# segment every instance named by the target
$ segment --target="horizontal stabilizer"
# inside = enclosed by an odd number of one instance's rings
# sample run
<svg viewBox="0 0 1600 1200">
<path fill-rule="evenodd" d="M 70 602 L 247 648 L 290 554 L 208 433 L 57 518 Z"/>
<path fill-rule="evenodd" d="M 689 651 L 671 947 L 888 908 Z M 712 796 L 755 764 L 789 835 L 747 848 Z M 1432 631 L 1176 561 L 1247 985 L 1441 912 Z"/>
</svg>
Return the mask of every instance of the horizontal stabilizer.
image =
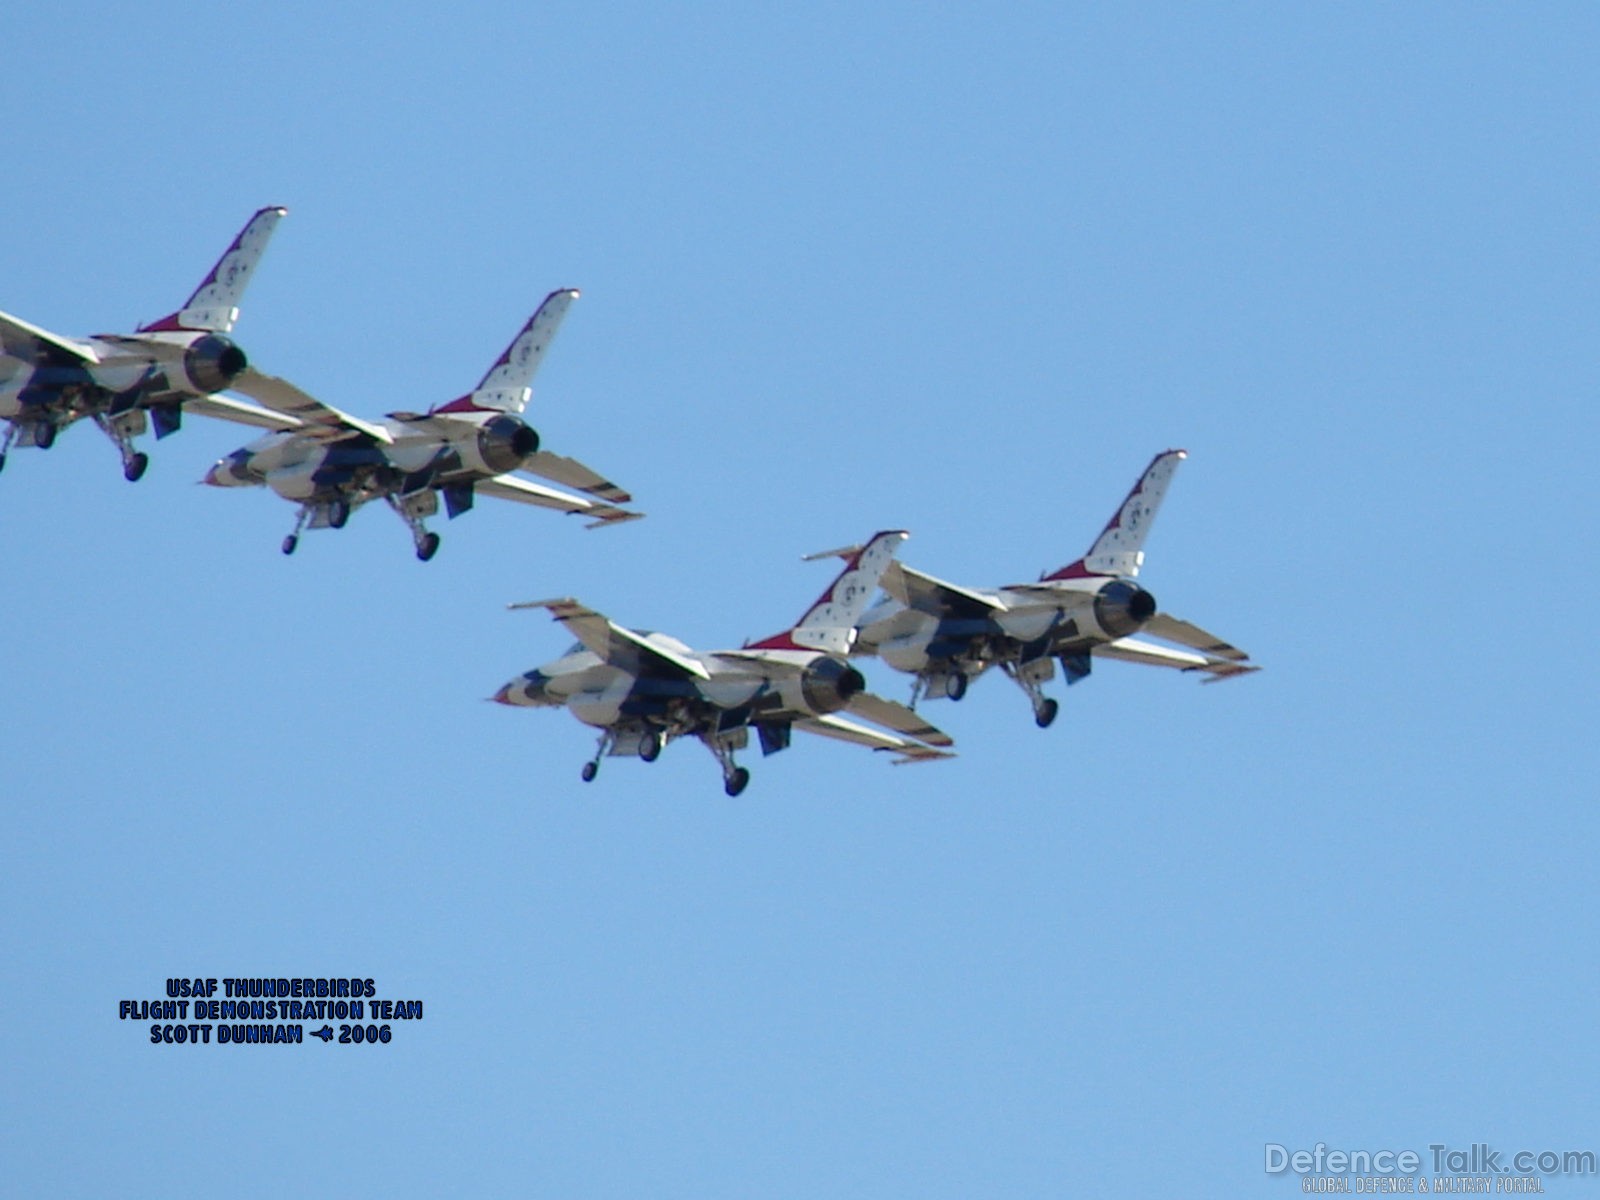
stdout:
<svg viewBox="0 0 1600 1200">
<path fill-rule="evenodd" d="M 954 744 L 951 737 L 930 724 L 913 710 L 899 703 L 882 698 L 870 693 L 859 693 L 850 699 L 847 709 L 851 714 L 893 730 L 921 742 L 938 747 L 948 747 Z"/>
<path fill-rule="evenodd" d="M 794 722 L 795 728 L 812 734 L 888 752 L 897 756 L 894 760 L 895 765 L 911 762 L 932 761 L 955 757 L 953 753 L 935 749 L 921 743 L 878 731 L 832 714 L 802 718 Z"/>
<path fill-rule="evenodd" d="M 1238 662 L 1246 661 L 1250 655 L 1191 623 L 1158 612 L 1143 625 L 1143 633 L 1202 651 L 1211 656 Z"/>
<path fill-rule="evenodd" d="M 523 469 L 558 483 L 601 498 L 615 504 L 628 503 L 632 498 L 628 492 L 598 474 L 584 464 L 574 459 L 539 450 L 523 462 Z"/>
<path fill-rule="evenodd" d="M 1256 665 L 1209 657 L 1164 646 L 1133 637 L 1125 637 L 1092 646 L 1091 652 L 1094 656 L 1203 674 L 1202 683 L 1211 683 L 1260 670 Z"/>
<path fill-rule="evenodd" d="M 509 474 L 502 474 L 477 481 L 475 487 L 478 494 L 509 500 L 592 518 L 587 527 L 594 528 L 640 518 L 643 514 L 617 508 L 611 505 L 562 492 Z"/>
</svg>

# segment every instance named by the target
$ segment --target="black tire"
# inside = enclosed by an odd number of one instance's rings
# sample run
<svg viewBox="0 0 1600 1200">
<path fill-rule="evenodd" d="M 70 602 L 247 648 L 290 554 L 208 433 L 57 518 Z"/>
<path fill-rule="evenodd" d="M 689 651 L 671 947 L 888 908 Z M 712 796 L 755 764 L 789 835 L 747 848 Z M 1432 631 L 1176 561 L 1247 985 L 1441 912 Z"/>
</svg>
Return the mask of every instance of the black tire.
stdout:
<svg viewBox="0 0 1600 1200">
<path fill-rule="evenodd" d="M 351 513 L 351 507 L 348 501 L 341 498 L 330 503 L 328 518 L 329 527 L 336 529 L 342 529 L 349 520 Z"/>
<path fill-rule="evenodd" d="M 40 422 L 35 428 L 34 437 L 35 445 L 42 450 L 47 450 L 53 446 L 58 432 L 57 427 L 51 422 Z"/>
<path fill-rule="evenodd" d="M 285 537 L 281 545 L 281 550 L 284 555 L 292 555 L 297 547 L 298 539 L 296 535 L 291 534 Z"/>
<path fill-rule="evenodd" d="M 966 695 L 969 681 L 967 676 L 962 672 L 957 671 L 950 676 L 946 686 L 948 698 L 954 702 L 959 702 Z"/>
<path fill-rule="evenodd" d="M 129 482 L 137 482 L 145 473 L 149 464 L 148 456 L 143 453 L 135 453 L 124 467 L 124 478 Z"/>
<path fill-rule="evenodd" d="M 747 768 L 739 767 L 725 780 L 725 793 L 730 797 L 737 797 L 747 788 L 750 778 L 750 773 Z"/>
<path fill-rule="evenodd" d="M 1052 698 L 1047 698 L 1043 702 L 1035 715 L 1036 725 L 1041 729 L 1049 727 L 1057 717 L 1059 709 L 1059 702 Z"/>
<path fill-rule="evenodd" d="M 580 773 L 580 776 L 583 782 L 588 783 L 593 781 L 597 775 L 598 767 L 594 761 L 585 763 Z"/>
<path fill-rule="evenodd" d="M 0 453 L 0 470 L 3 470 L 6 460 L 6 456 Z"/>
<path fill-rule="evenodd" d="M 651 763 L 657 760 L 662 752 L 663 744 L 660 733 L 653 731 L 644 735 L 640 740 L 638 755 L 641 760 L 647 763 Z"/>
<path fill-rule="evenodd" d="M 440 535 L 430 532 L 425 535 L 417 547 L 416 556 L 420 561 L 427 562 L 436 554 L 440 544 Z"/>
</svg>

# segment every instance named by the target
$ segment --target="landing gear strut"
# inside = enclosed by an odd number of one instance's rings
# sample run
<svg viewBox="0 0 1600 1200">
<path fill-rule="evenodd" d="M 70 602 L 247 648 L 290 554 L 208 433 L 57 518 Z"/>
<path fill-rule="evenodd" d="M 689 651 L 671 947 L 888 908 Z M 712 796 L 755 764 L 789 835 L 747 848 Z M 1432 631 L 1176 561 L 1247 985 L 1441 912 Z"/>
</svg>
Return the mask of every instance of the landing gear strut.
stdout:
<svg viewBox="0 0 1600 1200">
<path fill-rule="evenodd" d="M 591 761 L 584 763 L 580 773 L 581 780 L 586 783 L 593 782 L 597 775 L 601 761 L 614 742 L 614 735 L 609 730 L 601 734 L 595 755 Z"/>
<path fill-rule="evenodd" d="M 717 759 L 723 771 L 725 793 L 731 797 L 738 797 L 746 788 L 750 780 L 750 773 L 747 768 L 739 767 L 734 761 L 732 748 L 723 740 L 712 735 L 704 739 L 709 749 Z"/>
<path fill-rule="evenodd" d="M 421 517 L 437 512 L 437 499 L 430 489 L 418 493 L 400 498 L 390 495 L 385 496 L 386 501 L 407 525 L 412 534 L 417 558 L 424 562 L 429 561 L 437 552 L 441 539 L 438 535 L 427 530 Z"/>
<path fill-rule="evenodd" d="M 138 410 L 130 410 L 116 415 L 94 414 L 93 419 L 97 425 L 116 446 L 122 459 L 124 478 L 131 483 L 142 477 L 148 466 L 148 456 L 134 449 L 132 438 L 135 434 L 144 432 L 146 425 L 143 413 Z M 44 445 L 38 439 L 37 431 L 35 437 L 37 444 Z"/>
<path fill-rule="evenodd" d="M 1041 729 L 1049 727 L 1057 717 L 1059 710 L 1059 702 L 1044 695 L 1041 685 L 1042 681 L 1051 678 L 1054 672 L 1053 664 L 1046 658 L 1019 664 L 1004 662 L 1000 663 L 1001 668 L 1027 695 L 1033 708 L 1035 723 Z"/>
<path fill-rule="evenodd" d="M 298 544 L 298 538 L 314 511 L 314 506 L 309 504 L 303 504 L 299 510 L 295 527 L 291 534 L 285 537 L 281 545 L 282 553 L 287 556 L 293 554 Z"/>
</svg>

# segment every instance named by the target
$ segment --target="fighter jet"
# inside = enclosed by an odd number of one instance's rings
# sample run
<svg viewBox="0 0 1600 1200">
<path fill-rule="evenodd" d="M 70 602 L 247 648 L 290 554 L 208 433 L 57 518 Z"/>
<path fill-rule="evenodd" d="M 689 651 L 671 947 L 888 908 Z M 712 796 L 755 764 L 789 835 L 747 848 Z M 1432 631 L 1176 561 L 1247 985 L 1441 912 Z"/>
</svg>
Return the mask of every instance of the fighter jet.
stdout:
<svg viewBox="0 0 1600 1200">
<path fill-rule="evenodd" d="M 848 557 L 844 570 L 791 629 L 734 650 L 699 652 L 664 634 L 626 629 L 571 598 L 512 605 L 513 609 L 546 608 L 579 639 L 565 655 L 504 685 L 493 699 L 510 706 L 567 707 L 577 719 L 601 730 L 597 752 L 580 773 L 585 782 L 593 781 L 604 756 L 634 756 L 653 763 L 669 741 L 686 735 L 699 738 L 721 765 L 726 795 L 739 796 L 747 786 L 751 773 L 735 762 L 734 753 L 746 747 L 753 726 L 764 756 L 788 748 L 794 729 L 891 752 L 899 763 L 944 758 L 951 739 L 903 706 L 866 692 L 863 676 L 846 661 L 853 626 L 906 533 L 880 532 Z M 837 715 L 843 711 L 896 731 L 887 734 Z"/>
<path fill-rule="evenodd" d="M 1059 661 L 1069 686 L 1089 677 L 1094 658 L 1110 658 L 1195 672 L 1208 684 L 1258 670 L 1245 652 L 1189 623 L 1159 612 L 1155 598 L 1135 581 L 1144 561 L 1143 543 L 1174 472 L 1187 452 L 1172 449 L 1156 456 L 1085 556 L 1035 581 L 985 590 L 961 587 L 891 562 L 880 581 L 887 598 L 862 616 L 852 653 L 875 654 L 897 670 L 915 675 L 911 707 L 923 697 L 961 700 L 972 680 L 994 665 L 1028 695 L 1038 727 L 1048 727 L 1058 715 L 1058 701 L 1043 694 L 1042 685 L 1054 676 L 1054 659 Z M 1138 631 L 1189 649 L 1180 650 L 1132 636 Z M 811 558 L 853 553 L 849 547 Z"/>
<path fill-rule="evenodd" d="M 7 425 L 0 447 L 0 468 L 13 444 L 50 449 L 61 430 L 84 418 L 91 419 L 118 447 L 126 480 L 137 481 L 148 467 L 148 456 L 134 449 L 133 440 L 153 425 L 158 440 L 178 430 L 185 410 L 268 428 L 274 427 L 274 418 L 253 406 L 213 394 L 229 387 L 247 368 L 246 354 L 228 337 L 238 317 L 238 302 L 285 208 L 269 207 L 256 212 L 183 307 L 128 334 L 99 334 L 81 339 L 60 336 L 0 312 L 0 417 Z"/>
<path fill-rule="evenodd" d="M 283 379 L 245 369 L 231 385 L 273 411 L 279 429 L 217 461 L 203 481 L 216 486 L 266 486 L 298 506 L 297 524 L 280 546 L 285 555 L 293 553 L 304 528 L 343 528 L 354 509 L 380 498 L 409 526 L 418 559 L 431 560 L 441 540 L 422 523 L 438 512 L 440 495 L 451 520 L 470 509 L 479 494 L 592 517 L 590 528 L 643 516 L 614 506 L 631 500 L 629 494 L 577 461 L 540 450 L 538 434 L 521 418 L 531 395 L 531 381 L 577 289 L 562 289 L 550 294 L 471 393 L 421 413 L 393 412 L 381 423 L 356 418 L 319 401 Z M 600 498 L 591 500 L 553 490 L 510 473 L 521 468 Z"/>
</svg>

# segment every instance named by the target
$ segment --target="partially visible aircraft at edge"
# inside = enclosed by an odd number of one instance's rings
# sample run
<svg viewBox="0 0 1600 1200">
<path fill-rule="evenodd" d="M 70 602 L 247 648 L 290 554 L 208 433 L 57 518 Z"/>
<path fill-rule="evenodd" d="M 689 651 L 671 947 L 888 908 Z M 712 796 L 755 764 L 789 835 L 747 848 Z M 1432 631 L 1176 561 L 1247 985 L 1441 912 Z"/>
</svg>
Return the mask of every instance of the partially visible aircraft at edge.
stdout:
<svg viewBox="0 0 1600 1200">
<path fill-rule="evenodd" d="M 753 726 L 764 756 L 788 748 L 793 729 L 893 752 L 897 763 L 946 758 L 951 739 L 904 706 L 865 692 L 865 679 L 846 659 L 856 623 L 906 533 L 886 530 L 849 554 L 843 571 L 791 629 L 734 650 L 700 652 L 667 635 L 626 629 L 569 597 L 512 605 L 512 609 L 545 608 L 579 639 L 563 656 L 506 684 L 493 698 L 508 706 L 567 707 L 578 720 L 602 730 L 596 756 L 582 767 L 582 780 L 592 782 L 605 755 L 655 760 L 667 742 L 684 735 L 699 738 L 721 765 L 726 795 L 738 796 L 749 783 L 749 770 L 736 764 L 733 753 L 746 747 Z M 896 731 L 888 734 L 838 716 L 841 711 Z"/>
<path fill-rule="evenodd" d="M 1054 659 L 1059 661 L 1069 686 L 1089 677 L 1094 658 L 1111 658 L 1199 673 L 1207 684 L 1258 670 L 1245 652 L 1192 624 L 1158 611 L 1155 598 L 1135 581 L 1144 562 L 1143 543 L 1176 468 L 1188 452 L 1172 449 L 1156 456 L 1085 556 L 1033 582 L 979 590 L 948 583 L 894 562 L 887 566 L 880 583 L 888 598 L 863 614 L 851 654 L 876 655 L 895 669 L 915 676 L 911 699 L 913 709 L 921 697 L 961 700 L 970 682 L 993 665 L 1028 695 L 1038 727 L 1048 727 L 1058 714 L 1058 701 L 1043 694 L 1042 685 L 1054 677 Z M 1186 648 L 1181 650 L 1132 636 L 1141 632 Z M 850 556 L 854 546 L 807 557 Z"/>
<path fill-rule="evenodd" d="M 153 425 L 157 440 L 178 430 L 185 410 L 266 428 L 275 428 L 275 418 L 251 405 L 213 394 L 230 386 L 249 367 L 245 354 L 228 336 L 239 316 L 238 303 L 277 224 L 287 210 L 276 206 L 261 209 L 252 217 L 181 309 L 139 327 L 132 334 L 98 334 L 82 339 L 61 336 L 0 312 L 0 417 L 7 425 L 0 451 L 1 468 L 12 445 L 50 449 L 61 430 L 82 419 L 91 419 L 120 451 L 125 479 L 136 482 L 146 471 L 149 456 L 134 449 L 133 440 Z"/>
<path fill-rule="evenodd" d="M 550 294 L 471 393 L 422 413 L 394 412 L 381 423 L 356 418 L 317 400 L 285 380 L 246 369 L 230 385 L 271 409 L 277 430 L 217 461 L 203 481 L 216 486 L 265 486 L 299 506 L 296 525 L 280 546 L 284 554 L 293 554 L 303 528 L 343 528 L 354 509 L 380 498 L 409 526 L 418 559 L 431 560 L 441 540 L 422 523 L 438 512 L 440 494 L 451 520 L 472 508 L 476 496 L 484 495 L 591 517 L 590 529 L 643 516 L 614 506 L 632 500 L 630 495 L 580 462 L 541 450 L 538 434 L 521 417 L 531 396 L 531 381 L 570 304 L 580 292 L 563 288 Z M 510 474 L 520 468 L 599 498 L 593 501 L 548 488 Z"/>
</svg>

